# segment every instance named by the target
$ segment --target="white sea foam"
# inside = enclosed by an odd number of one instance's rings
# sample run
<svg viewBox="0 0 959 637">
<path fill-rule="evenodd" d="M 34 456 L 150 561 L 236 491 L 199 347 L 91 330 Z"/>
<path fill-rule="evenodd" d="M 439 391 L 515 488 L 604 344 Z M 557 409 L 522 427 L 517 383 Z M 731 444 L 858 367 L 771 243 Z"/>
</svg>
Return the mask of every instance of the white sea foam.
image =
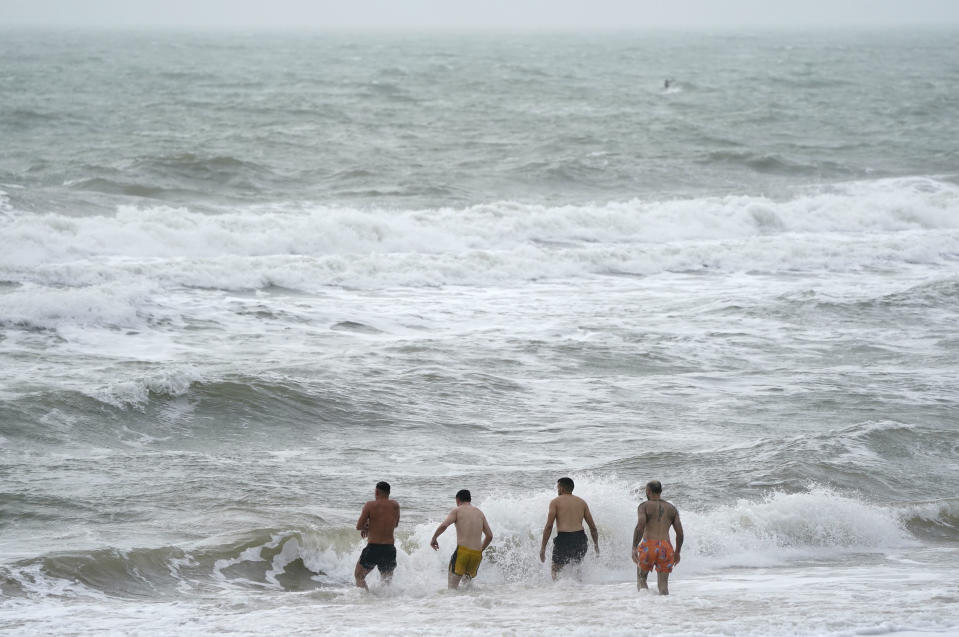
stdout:
<svg viewBox="0 0 959 637">
<path fill-rule="evenodd" d="M 0 216 L 5 216 L 10 214 L 13 211 L 10 201 L 8 192 L 0 189 Z"/>
<path fill-rule="evenodd" d="M 0 322 L 52 326 L 61 320 L 104 325 L 131 325 L 151 314 L 144 305 L 153 288 L 194 287 L 239 290 L 276 286 L 313 292 L 328 286 L 375 288 L 386 286 L 498 285 L 525 281 L 615 274 L 648 275 L 673 271 L 723 272 L 846 271 L 944 265 L 959 259 L 959 188 L 947 183 L 918 178 L 855 183 L 778 202 L 755 196 L 549 208 L 511 203 L 492 204 L 460 210 L 399 211 L 288 207 L 281 211 L 249 210 L 219 215 L 199 214 L 181 208 L 121 209 L 115 217 L 20 216 L 2 223 L 9 247 L 0 257 L 0 278 L 37 286 L 8 293 L 0 310 Z"/>
<path fill-rule="evenodd" d="M 510 251 L 471 251 L 450 254 L 386 253 L 322 256 L 219 257 L 203 259 L 150 260 L 138 263 L 48 265 L 14 274 L 23 284 L 0 295 L 0 324 L 49 329 L 73 327 L 141 328 L 167 321 L 181 323 L 185 312 L 198 312 L 200 307 L 177 300 L 183 287 L 237 291 L 278 287 L 317 293 L 330 286 L 370 289 L 399 286 L 430 287 L 449 285 L 511 286 L 537 280 L 563 280 L 612 275 L 646 276 L 669 272 L 857 272 L 867 268 L 884 269 L 934 268 L 949 264 L 959 253 L 959 231 L 913 231 L 854 238 L 817 235 L 793 236 L 787 240 L 774 237 L 644 245 L 590 245 L 572 248 L 547 248 L 527 244 Z M 218 313 L 216 296 L 209 301 L 208 312 Z"/>
<path fill-rule="evenodd" d="M 871 553 L 882 554 L 919 544 L 904 528 L 898 510 L 881 507 L 817 486 L 804 493 L 773 492 L 760 501 L 746 500 L 704 511 L 681 510 L 687 536 L 679 575 L 698 574 L 731 568 L 757 568 L 788 565 L 798 560 L 831 563 L 845 555 Z M 538 562 L 540 539 L 551 493 L 546 492 L 492 495 L 476 502 L 485 512 L 496 537 L 483 563 L 482 582 L 538 585 L 548 582 L 547 567 Z M 578 476 L 576 492 L 587 500 L 600 529 L 601 555 L 585 560 L 582 576 L 593 583 L 633 580 L 636 568 L 628 558 L 638 501 L 635 491 L 620 479 Z M 414 526 L 400 544 L 395 587 L 409 594 L 421 594 L 443 583 L 444 566 L 455 545 L 455 532 L 441 536 L 441 551 L 429 549 L 429 540 L 440 518 Z M 272 559 L 270 572 L 277 575 L 284 565 L 300 558 L 309 569 L 325 574 L 320 579 L 328 584 L 349 583 L 362 545 L 359 539 L 349 553 L 340 553 L 322 534 L 271 540 L 264 548 L 273 548 L 285 541 L 283 550 Z M 258 551 L 248 551 L 237 560 L 260 560 Z"/>
<path fill-rule="evenodd" d="M 950 499 L 912 504 L 903 508 L 903 517 L 908 516 L 914 516 L 925 521 L 945 525 L 959 532 L 959 499 Z"/>
<path fill-rule="evenodd" d="M 86 326 L 136 327 L 144 325 L 147 318 L 153 286 L 150 282 L 135 279 L 131 277 L 120 283 L 86 285 L 82 287 L 58 287 L 40 286 L 28 283 L 5 294 L 0 299 L 0 324 L 15 325 L 36 328 L 55 328 L 63 324 Z"/>
<path fill-rule="evenodd" d="M 821 191 L 801 193 L 786 202 L 753 196 L 734 196 L 666 201 L 631 201 L 601 205 L 548 207 L 507 202 L 479 205 L 464 209 L 415 210 L 352 209 L 323 206 L 284 205 L 235 211 L 217 215 L 198 213 L 182 208 L 159 207 L 143 209 L 122 206 L 113 217 L 81 217 L 53 214 L 22 216 L 6 220 L 1 228 L 7 244 L 0 265 L 9 268 L 113 257 L 148 258 L 210 258 L 230 256 L 254 257 L 292 255 L 320 257 L 375 253 L 460 254 L 471 250 L 508 251 L 523 245 L 603 243 L 634 243 L 657 244 L 680 241 L 718 241 L 784 233 L 858 233 L 959 228 L 959 187 L 923 177 L 840 184 Z"/>
<path fill-rule="evenodd" d="M 398 567 L 391 586 L 385 587 L 376 574 L 370 575 L 371 595 L 352 588 L 352 570 L 363 544 L 359 539 L 344 552 L 340 532 L 272 532 L 268 540 L 215 562 L 210 573 L 220 590 L 212 607 L 203 609 L 203 598 L 192 595 L 171 607 L 157 602 L 130 617 L 103 603 L 105 595 L 87 586 L 47 576 L 34 566 L 21 569 L 18 577 L 35 597 L 30 604 L 7 603 L 4 612 L 36 630 L 58 615 L 62 605 L 92 604 L 79 630 L 113 628 L 164 631 L 188 622 L 196 634 L 216 630 L 260 632 L 266 625 L 287 633 L 308 619 L 346 634 L 367 634 L 389 616 L 388 633 L 437 633 L 449 629 L 450 616 L 471 617 L 461 628 L 465 635 L 499 631 L 536 635 L 544 626 L 577 634 L 662 634 L 667 628 L 677 635 L 710 634 L 785 635 L 800 631 L 813 635 L 898 633 L 909 629 L 947 633 L 958 624 L 955 612 L 947 612 L 951 593 L 936 572 L 916 568 L 903 589 L 898 552 L 917 545 L 901 530 L 896 512 L 818 487 L 796 494 L 773 493 L 761 500 L 742 501 L 698 512 L 683 510 L 687 539 L 682 561 L 671 577 L 672 598 L 636 594 L 634 567 L 627 557 L 638 494 L 631 484 L 613 477 L 577 476 L 577 491 L 587 499 L 601 529 L 602 557 L 589 559 L 579 575 L 553 584 L 536 554 L 550 491 L 490 495 L 480 500 L 496 536 L 471 587 L 454 595 L 445 591 L 445 570 L 456 537 L 452 529 L 440 538 L 441 551 L 434 552 L 426 545 L 440 517 L 415 525 L 399 541 Z M 297 595 L 284 590 L 280 577 L 296 559 L 312 571 L 320 590 Z M 830 625 L 807 622 L 809 606 Z M 884 603 L 892 593 L 907 602 L 900 606 Z M 655 622 L 650 610 L 663 611 L 670 619 Z M 863 552 L 878 556 L 864 566 Z M 278 610 L 251 615 L 257 607 Z M 229 570 L 245 563 L 258 568 Z M 886 553 L 892 561 L 885 566 L 881 561 Z M 184 581 L 181 591 L 194 590 Z"/>
<path fill-rule="evenodd" d="M 735 569 L 758 569 L 795 563 L 832 565 L 849 556 L 894 554 L 920 544 L 904 530 L 899 510 L 872 505 L 818 486 L 806 492 L 788 494 L 775 492 L 760 500 L 745 500 L 700 512 L 680 508 L 687 538 L 675 577 L 682 579 Z M 352 572 L 364 542 L 357 536 L 351 547 L 345 548 L 340 530 L 318 529 L 313 532 L 271 532 L 269 540 L 215 561 L 210 576 L 224 585 L 261 585 L 279 590 L 283 588 L 278 579 L 290 564 L 300 559 L 321 585 L 335 588 L 352 586 Z M 520 494 L 496 494 L 477 501 L 490 523 L 496 538 L 484 557 L 479 585 L 482 589 L 505 585 L 535 588 L 549 584 L 548 564 L 538 561 L 540 540 L 549 500 L 555 495 L 545 490 Z M 638 499 L 635 489 L 620 479 L 590 475 L 576 477 L 576 492 L 586 499 L 599 526 L 601 555 L 589 555 L 577 576 L 587 582 L 595 584 L 635 581 L 635 568 L 629 556 Z M 456 543 L 453 529 L 440 537 L 440 551 L 433 551 L 428 543 L 445 510 L 431 520 L 416 524 L 399 534 L 398 567 L 391 590 L 403 596 L 424 596 L 445 585 L 446 564 Z M 264 580 L 258 584 L 228 573 L 228 569 L 243 563 L 262 563 Z M 56 592 L 62 584 L 36 574 L 30 581 Z"/>
<path fill-rule="evenodd" d="M 191 366 L 177 365 L 150 372 L 140 377 L 115 381 L 104 386 L 94 386 L 84 385 L 78 388 L 83 392 L 101 402 L 121 408 L 133 407 L 137 408 L 145 406 L 149 401 L 151 393 L 163 395 L 165 397 L 174 397 L 186 394 L 194 383 L 204 380 L 204 375 Z"/>
</svg>

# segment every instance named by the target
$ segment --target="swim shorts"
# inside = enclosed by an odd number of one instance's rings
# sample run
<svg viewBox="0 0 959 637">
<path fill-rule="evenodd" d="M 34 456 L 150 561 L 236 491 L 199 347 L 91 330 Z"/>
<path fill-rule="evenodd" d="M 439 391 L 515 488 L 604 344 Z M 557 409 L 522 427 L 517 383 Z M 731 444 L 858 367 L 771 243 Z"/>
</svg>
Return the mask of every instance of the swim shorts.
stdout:
<svg viewBox="0 0 959 637">
<path fill-rule="evenodd" d="M 363 550 L 359 559 L 360 565 L 367 570 L 371 570 L 375 567 L 382 573 L 390 573 L 396 568 L 396 550 L 394 544 L 379 544 L 369 543 Z"/>
<path fill-rule="evenodd" d="M 580 562 L 586 555 L 588 548 L 588 543 L 586 534 L 584 530 L 580 530 L 573 532 L 558 532 L 553 541 L 552 563 L 558 565 L 564 565 L 574 562 Z"/>
<path fill-rule="evenodd" d="M 479 565 L 482 559 L 482 551 L 466 548 L 462 546 L 457 546 L 452 555 L 450 561 L 450 571 L 456 575 L 461 576 L 465 574 L 472 578 L 476 577 Z"/>
<path fill-rule="evenodd" d="M 669 540 L 643 540 L 639 547 L 639 568 L 644 572 L 652 572 L 654 565 L 657 572 L 662 572 L 671 573 L 674 565 L 674 553 L 673 548 Z"/>
</svg>

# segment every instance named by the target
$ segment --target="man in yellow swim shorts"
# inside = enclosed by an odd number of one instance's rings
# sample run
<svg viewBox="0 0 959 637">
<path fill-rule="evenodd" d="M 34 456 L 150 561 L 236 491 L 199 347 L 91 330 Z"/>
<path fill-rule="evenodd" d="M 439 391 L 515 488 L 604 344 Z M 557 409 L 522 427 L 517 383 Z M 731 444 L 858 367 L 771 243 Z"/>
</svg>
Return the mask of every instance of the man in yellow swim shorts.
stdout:
<svg viewBox="0 0 959 637">
<path fill-rule="evenodd" d="M 476 576 L 483 552 L 492 541 L 493 535 L 483 512 L 471 504 L 471 495 L 469 490 L 464 489 L 457 492 L 455 497 L 457 505 L 437 528 L 429 545 L 435 550 L 439 549 L 437 538 L 452 524 L 456 525 L 457 539 L 457 547 L 451 557 L 448 578 L 448 588 L 457 589 L 464 575 L 470 580 Z"/>
</svg>

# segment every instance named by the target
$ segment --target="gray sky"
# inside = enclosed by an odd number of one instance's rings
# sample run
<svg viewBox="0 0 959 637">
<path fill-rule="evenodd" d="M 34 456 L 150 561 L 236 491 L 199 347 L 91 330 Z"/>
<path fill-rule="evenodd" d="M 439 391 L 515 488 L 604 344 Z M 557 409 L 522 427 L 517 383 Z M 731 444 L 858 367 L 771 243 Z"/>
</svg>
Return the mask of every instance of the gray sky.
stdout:
<svg viewBox="0 0 959 637">
<path fill-rule="evenodd" d="M 959 0 L 373 0 L 0 0 L 0 26 L 32 25 L 66 27 L 116 26 L 149 27 L 360 29 L 626 29 L 659 28 L 677 29 L 833 26 L 838 27 L 885 27 L 901 25 L 936 25 L 959 26 Z"/>
</svg>

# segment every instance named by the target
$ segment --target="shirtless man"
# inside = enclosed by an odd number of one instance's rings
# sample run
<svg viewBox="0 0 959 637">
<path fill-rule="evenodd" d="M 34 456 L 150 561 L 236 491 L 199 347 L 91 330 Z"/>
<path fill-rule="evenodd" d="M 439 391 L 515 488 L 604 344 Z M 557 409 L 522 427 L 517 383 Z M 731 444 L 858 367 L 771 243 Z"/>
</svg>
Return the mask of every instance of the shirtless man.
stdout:
<svg viewBox="0 0 959 637">
<path fill-rule="evenodd" d="M 678 510 L 674 505 L 661 499 L 662 485 L 658 480 L 652 480 L 646 486 L 647 501 L 638 506 L 638 521 L 634 531 L 631 558 L 637 564 L 638 590 L 648 590 L 647 575 L 656 566 L 659 594 L 668 595 L 668 577 L 674 566 L 680 562 L 680 553 L 684 540 L 684 534 Z M 669 533 L 670 525 L 675 529 L 676 544 L 675 551 L 670 542 Z"/>
<path fill-rule="evenodd" d="M 387 482 L 378 482 L 375 491 L 375 499 L 366 503 L 361 512 L 356 528 L 368 542 L 361 554 L 354 571 L 355 580 L 358 587 L 368 590 L 365 578 L 376 566 L 384 582 L 389 583 L 396 565 L 396 552 L 393 531 L 398 525 L 400 517 L 400 507 L 397 501 L 389 499 L 391 487 Z"/>
<path fill-rule="evenodd" d="M 545 551 L 555 520 L 557 527 L 557 535 L 554 541 L 551 575 L 554 581 L 562 568 L 569 563 L 580 563 L 588 551 L 588 543 L 582 523 L 585 520 L 590 529 L 596 555 L 599 555 L 598 540 L 598 532 L 587 504 L 584 500 L 572 494 L 574 483 L 572 479 L 565 477 L 557 481 L 558 496 L 550 502 L 547 520 L 543 533 L 540 555 L 541 562 L 545 562 Z"/>
<path fill-rule="evenodd" d="M 448 575 L 448 588 L 457 589 L 462 578 L 466 576 L 468 582 L 477 575 L 483 552 L 492 541 L 493 535 L 483 512 L 471 504 L 471 493 L 464 488 L 455 495 L 456 506 L 437 528 L 429 545 L 435 550 L 439 549 L 437 538 L 452 524 L 456 525 L 457 547 L 451 556 Z"/>
</svg>

